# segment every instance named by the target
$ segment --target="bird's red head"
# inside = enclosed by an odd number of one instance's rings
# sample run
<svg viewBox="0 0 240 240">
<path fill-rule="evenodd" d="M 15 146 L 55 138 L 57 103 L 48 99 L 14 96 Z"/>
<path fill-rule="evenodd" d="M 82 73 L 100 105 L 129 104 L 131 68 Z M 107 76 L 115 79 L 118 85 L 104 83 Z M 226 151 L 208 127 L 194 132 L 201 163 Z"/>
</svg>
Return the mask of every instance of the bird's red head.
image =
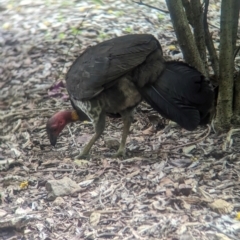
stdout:
<svg viewBox="0 0 240 240">
<path fill-rule="evenodd" d="M 48 121 L 46 127 L 46 129 L 51 145 L 55 146 L 56 142 L 57 142 L 57 138 L 61 132 L 68 123 L 73 122 L 79 120 L 79 118 L 76 112 L 77 111 L 64 110 L 66 111 L 61 111 L 54 114 Z"/>
</svg>

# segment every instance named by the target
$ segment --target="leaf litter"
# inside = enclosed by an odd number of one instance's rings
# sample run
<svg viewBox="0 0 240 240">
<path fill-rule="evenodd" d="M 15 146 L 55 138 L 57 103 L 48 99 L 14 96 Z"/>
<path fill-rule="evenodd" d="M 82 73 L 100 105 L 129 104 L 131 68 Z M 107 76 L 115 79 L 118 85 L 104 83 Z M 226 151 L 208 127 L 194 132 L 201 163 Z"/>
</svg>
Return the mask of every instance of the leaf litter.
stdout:
<svg viewBox="0 0 240 240">
<path fill-rule="evenodd" d="M 75 58 L 86 48 L 106 39 L 129 33 L 152 33 L 159 39 L 167 59 L 182 57 L 172 55 L 172 50 L 179 49 L 169 15 L 156 10 L 137 5 L 130 1 L 82 1 L 70 2 L 58 0 L 36 0 L 9 1 L 3 0 L 0 4 L 0 41 L 1 51 L 0 74 L 0 144 L 0 239 L 69 239 L 170 239 L 174 240 L 201 239 L 240 239 L 239 213 L 240 209 L 240 192 L 239 175 L 240 165 L 239 132 L 234 130 L 229 134 L 216 135 L 205 127 L 199 127 L 195 132 L 188 132 L 176 126 L 166 127 L 168 122 L 156 113 L 144 102 L 137 107 L 127 144 L 127 159 L 112 159 L 104 157 L 104 154 L 115 150 L 121 135 L 122 123 L 120 119 L 108 119 L 105 133 L 93 147 L 89 161 L 81 159 L 73 160 L 85 143 L 94 132 L 90 123 L 74 123 L 64 130 L 60 137 L 56 149 L 50 146 L 45 130 L 46 121 L 56 111 L 71 108 L 65 86 L 64 76 Z M 209 16 L 214 39 L 218 46 L 219 20 L 219 1 L 211 4 Z M 165 1 L 161 0 L 161 8 L 166 9 Z M 149 0 L 145 2 L 154 5 L 154 1 Z"/>
</svg>

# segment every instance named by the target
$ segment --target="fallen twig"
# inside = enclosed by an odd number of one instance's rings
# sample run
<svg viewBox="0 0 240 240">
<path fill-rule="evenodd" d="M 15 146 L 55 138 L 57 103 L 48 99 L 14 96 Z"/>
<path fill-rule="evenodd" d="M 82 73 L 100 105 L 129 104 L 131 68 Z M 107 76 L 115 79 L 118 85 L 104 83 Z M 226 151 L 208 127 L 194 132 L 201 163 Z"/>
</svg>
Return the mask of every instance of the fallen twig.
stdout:
<svg viewBox="0 0 240 240">
<path fill-rule="evenodd" d="M 224 151 L 226 151 L 228 147 L 231 147 L 232 145 L 232 137 L 235 133 L 240 131 L 240 129 L 231 129 L 228 133 L 226 139 L 223 144 L 222 149 Z"/>
<path fill-rule="evenodd" d="M 74 171 L 79 172 L 83 172 L 83 173 L 87 171 L 87 168 L 86 170 L 74 169 L 59 169 L 53 168 L 55 169 L 44 169 L 32 170 L 31 169 L 29 173 L 42 172 L 70 172 Z M 22 171 L 24 171 L 23 169 Z"/>
<path fill-rule="evenodd" d="M 31 116 L 30 112 L 31 114 L 34 111 L 38 112 L 40 111 L 57 110 L 61 109 L 60 107 L 58 108 L 43 108 L 35 109 L 27 110 L 23 110 L 20 112 L 12 112 L 8 114 L 0 116 L 0 121 L 7 120 L 10 118 L 14 117 L 21 118 L 21 117 L 24 118 L 30 118 Z M 16 118 L 13 119 L 17 120 Z"/>
<path fill-rule="evenodd" d="M 208 127 L 206 135 L 199 139 L 195 141 L 194 141 L 184 144 L 171 148 L 168 150 L 172 150 L 184 147 L 195 144 L 201 142 L 208 137 L 211 131 L 211 127 L 208 123 L 207 127 Z"/>
<path fill-rule="evenodd" d="M 165 13 L 169 13 L 169 11 L 167 10 L 161 9 L 154 6 L 152 6 L 148 4 L 142 2 L 142 0 L 138 1 L 140 2 L 132 1 L 135 3 L 139 5 L 147 6 L 147 7 L 160 11 Z"/>
</svg>

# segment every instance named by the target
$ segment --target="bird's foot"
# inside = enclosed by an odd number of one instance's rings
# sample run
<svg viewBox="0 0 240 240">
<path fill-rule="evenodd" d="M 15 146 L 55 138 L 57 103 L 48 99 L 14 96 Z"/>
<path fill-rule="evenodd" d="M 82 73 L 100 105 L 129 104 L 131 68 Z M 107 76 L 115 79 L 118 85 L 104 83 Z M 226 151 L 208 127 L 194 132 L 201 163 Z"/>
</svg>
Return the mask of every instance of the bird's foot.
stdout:
<svg viewBox="0 0 240 240">
<path fill-rule="evenodd" d="M 114 158 L 122 157 L 125 158 L 126 156 L 126 152 L 123 150 L 119 150 L 115 153 L 109 153 L 105 154 L 104 153 L 105 157 Z"/>
<path fill-rule="evenodd" d="M 81 153 L 75 157 L 74 158 L 75 160 L 84 159 L 89 159 L 90 158 L 90 154 L 89 153 L 85 153 L 83 152 Z"/>
<path fill-rule="evenodd" d="M 119 149 L 116 153 L 112 154 L 113 159 L 114 158 L 121 157 L 125 158 L 126 156 L 126 152 L 123 150 L 119 151 Z"/>
</svg>

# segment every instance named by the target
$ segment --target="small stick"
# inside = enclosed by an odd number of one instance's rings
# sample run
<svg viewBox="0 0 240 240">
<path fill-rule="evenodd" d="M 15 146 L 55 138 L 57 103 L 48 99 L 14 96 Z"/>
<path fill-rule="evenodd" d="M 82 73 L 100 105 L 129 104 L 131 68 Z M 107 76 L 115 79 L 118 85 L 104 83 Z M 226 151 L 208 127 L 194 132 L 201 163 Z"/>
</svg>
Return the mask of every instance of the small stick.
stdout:
<svg viewBox="0 0 240 240">
<path fill-rule="evenodd" d="M 135 3 L 139 5 L 147 6 L 147 7 L 160 11 L 165 13 L 169 13 L 169 11 L 167 10 L 161 9 L 150 5 L 142 2 L 142 0 L 138 1 L 140 2 L 132 1 Z"/>
<path fill-rule="evenodd" d="M 74 137 L 71 130 L 69 126 L 67 126 L 70 134 L 74 143 L 74 144 L 77 148 L 77 145 L 75 141 Z"/>
<path fill-rule="evenodd" d="M 198 143 L 202 141 L 208 137 L 211 131 L 211 127 L 208 123 L 207 128 L 208 126 L 207 133 L 207 134 L 198 140 L 188 143 L 177 146 L 169 149 L 170 150 L 172 150 L 187 146 Z"/>
</svg>

